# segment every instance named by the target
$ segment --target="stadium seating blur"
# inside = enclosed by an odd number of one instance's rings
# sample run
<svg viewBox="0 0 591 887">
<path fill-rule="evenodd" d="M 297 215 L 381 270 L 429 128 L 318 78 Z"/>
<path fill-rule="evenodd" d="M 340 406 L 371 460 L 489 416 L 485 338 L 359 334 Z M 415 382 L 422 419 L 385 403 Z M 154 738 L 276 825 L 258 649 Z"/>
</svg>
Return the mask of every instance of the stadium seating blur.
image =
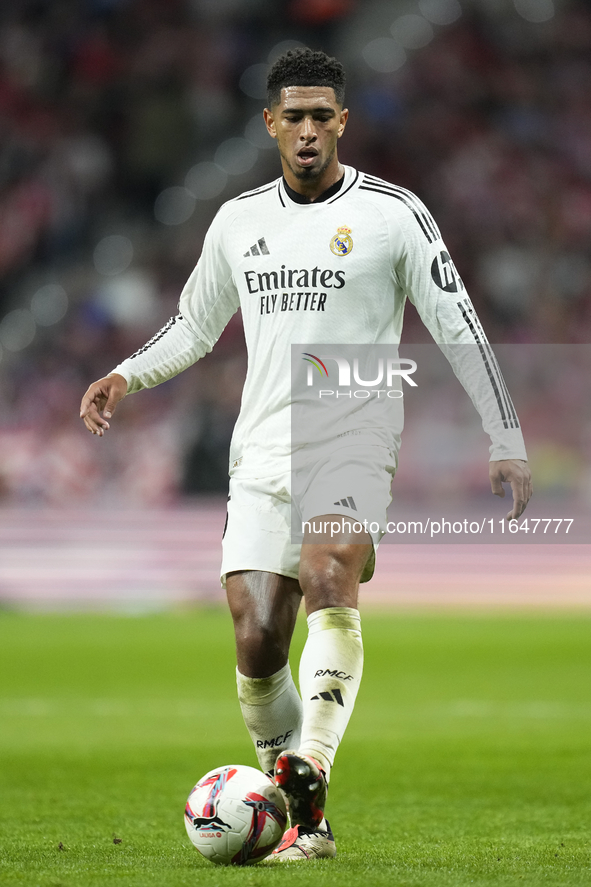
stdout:
<svg viewBox="0 0 591 887">
<path fill-rule="evenodd" d="M 78 405 L 85 388 L 144 343 L 175 311 L 180 290 L 198 258 L 205 230 L 220 203 L 279 174 L 278 157 L 261 121 L 266 66 L 284 49 L 303 43 L 339 56 L 348 70 L 350 121 L 339 151 L 343 161 L 416 191 L 432 210 L 491 340 L 505 344 L 583 346 L 591 341 L 591 16 L 588 3 L 561 0 L 421 0 L 415 3 L 342 0 L 84 0 L 12 0 L 0 7 L 0 503 L 23 505 L 126 503 L 129 507 L 166 506 L 184 495 L 225 490 L 228 443 L 239 403 L 246 358 L 239 317 L 233 318 L 213 353 L 182 376 L 122 404 L 105 439 L 92 438 L 78 422 Z M 534 450 L 539 439 L 551 484 L 567 461 L 569 490 L 590 485 L 587 387 L 579 386 L 565 409 L 563 386 L 550 386 L 548 397 L 535 399 L 537 378 L 522 386 L 524 423 Z M 409 308 L 404 338 L 410 343 L 429 340 Z M 543 420 L 563 407 L 564 423 L 555 439 Z"/>
</svg>

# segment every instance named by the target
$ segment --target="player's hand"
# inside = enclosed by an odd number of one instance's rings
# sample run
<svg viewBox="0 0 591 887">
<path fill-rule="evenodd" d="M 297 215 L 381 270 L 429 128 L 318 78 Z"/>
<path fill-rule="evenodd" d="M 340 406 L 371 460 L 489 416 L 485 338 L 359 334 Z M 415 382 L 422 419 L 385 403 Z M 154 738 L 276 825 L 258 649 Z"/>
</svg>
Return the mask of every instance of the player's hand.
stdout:
<svg viewBox="0 0 591 887">
<path fill-rule="evenodd" d="M 118 403 L 127 394 L 127 382 L 123 376 L 113 373 L 91 384 L 81 401 L 80 416 L 83 420 L 85 425 L 90 432 L 99 436 L 103 436 L 110 426 L 108 421 L 111 417 Z"/>
<path fill-rule="evenodd" d="M 491 461 L 489 465 L 489 474 L 492 493 L 502 498 L 505 498 L 505 491 L 501 483 L 506 482 L 510 483 L 513 496 L 513 508 L 507 515 L 507 520 L 517 519 L 524 511 L 533 491 L 530 469 L 526 461 L 515 459 Z"/>
</svg>

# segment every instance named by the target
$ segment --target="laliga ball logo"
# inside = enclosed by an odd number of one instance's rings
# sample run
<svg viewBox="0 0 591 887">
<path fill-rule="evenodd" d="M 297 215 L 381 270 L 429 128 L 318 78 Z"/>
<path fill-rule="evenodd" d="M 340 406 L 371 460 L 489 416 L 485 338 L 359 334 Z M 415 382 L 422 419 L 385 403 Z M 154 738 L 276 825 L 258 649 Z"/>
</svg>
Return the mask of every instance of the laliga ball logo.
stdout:
<svg viewBox="0 0 591 887">
<path fill-rule="evenodd" d="M 333 254 L 337 256 L 343 256 L 347 255 L 352 251 L 353 245 L 353 241 L 351 237 L 351 229 L 346 226 L 342 226 L 337 229 L 337 233 L 330 242 L 330 248 Z"/>
</svg>

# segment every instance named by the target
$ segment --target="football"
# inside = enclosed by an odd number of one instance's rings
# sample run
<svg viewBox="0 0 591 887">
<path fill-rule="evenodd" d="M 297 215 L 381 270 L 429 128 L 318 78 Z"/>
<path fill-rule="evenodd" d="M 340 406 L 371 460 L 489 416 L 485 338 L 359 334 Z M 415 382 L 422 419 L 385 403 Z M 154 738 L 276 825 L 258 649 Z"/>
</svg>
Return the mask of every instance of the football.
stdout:
<svg viewBox="0 0 591 887">
<path fill-rule="evenodd" d="M 270 779 L 257 769 L 242 765 L 228 765 L 212 770 L 203 776 L 190 793 L 185 808 L 185 826 L 191 842 L 204 857 L 215 864 L 228 865 L 250 865 L 260 861 L 269 855 L 279 843 L 284 833 L 287 819 L 286 806 L 282 794 Z"/>
</svg>

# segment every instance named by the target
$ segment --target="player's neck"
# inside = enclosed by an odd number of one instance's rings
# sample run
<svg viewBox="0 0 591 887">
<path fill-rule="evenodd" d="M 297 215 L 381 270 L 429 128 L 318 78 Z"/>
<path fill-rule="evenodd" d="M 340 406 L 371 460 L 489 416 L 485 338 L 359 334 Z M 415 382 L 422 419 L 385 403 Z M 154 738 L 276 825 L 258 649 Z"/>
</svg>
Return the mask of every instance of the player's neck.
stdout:
<svg viewBox="0 0 591 887">
<path fill-rule="evenodd" d="M 330 165 L 317 179 L 305 180 L 297 177 L 286 164 L 282 164 L 284 178 L 290 189 L 300 195 L 308 202 L 315 202 L 326 191 L 343 178 L 345 170 L 335 157 L 335 162 Z"/>
</svg>

